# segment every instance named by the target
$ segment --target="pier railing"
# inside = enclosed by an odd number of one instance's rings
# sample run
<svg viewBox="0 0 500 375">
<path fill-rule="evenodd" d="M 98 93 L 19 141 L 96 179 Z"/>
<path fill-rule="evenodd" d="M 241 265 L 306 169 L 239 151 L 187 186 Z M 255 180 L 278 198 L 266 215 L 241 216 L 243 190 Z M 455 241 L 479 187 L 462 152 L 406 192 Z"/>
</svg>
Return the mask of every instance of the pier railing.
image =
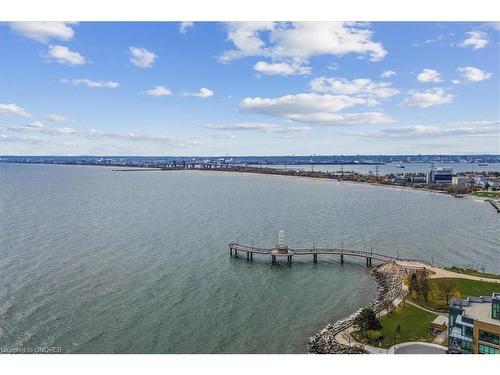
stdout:
<svg viewBox="0 0 500 375">
<path fill-rule="evenodd" d="M 311 248 L 313 249 L 301 248 L 294 249 L 292 248 L 288 248 L 286 253 L 279 254 L 275 252 L 276 248 L 263 248 L 243 245 L 236 243 L 229 243 L 230 255 L 236 254 L 239 251 L 247 253 L 247 258 L 254 260 L 253 259 L 253 254 L 268 254 L 272 256 L 274 261 L 276 255 L 287 256 L 289 263 L 294 256 L 300 256 L 313 255 L 313 259 L 317 261 L 317 255 L 325 254 L 340 255 L 343 262 L 343 256 L 353 256 L 366 258 L 367 262 L 367 265 L 371 265 L 371 260 L 376 260 L 384 262 L 401 262 L 416 263 L 415 268 L 426 266 L 432 267 L 433 265 L 429 262 L 420 259 L 408 258 L 401 258 L 388 255 L 371 251 L 367 251 L 344 248 Z"/>
</svg>

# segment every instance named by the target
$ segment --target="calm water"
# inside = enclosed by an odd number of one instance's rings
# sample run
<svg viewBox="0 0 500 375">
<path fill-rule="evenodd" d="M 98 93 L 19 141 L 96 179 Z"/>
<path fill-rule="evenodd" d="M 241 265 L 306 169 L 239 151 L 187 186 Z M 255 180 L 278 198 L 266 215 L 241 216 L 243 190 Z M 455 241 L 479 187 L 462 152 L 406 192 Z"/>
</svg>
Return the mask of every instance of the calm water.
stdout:
<svg viewBox="0 0 500 375">
<path fill-rule="evenodd" d="M 473 171 L 477 172 L 490 171 L 500 171 L 500 163 L 490 163 L 485 166 L 480 166 L 479 164 L 469 163 L 414 163 L 403 163 L 404 168 L 398 168 L 396 163 L 389 163 L 387 164 L 378 165 L 378 171 L 379 175 L 391 174 L 427 172 L 431 169 L 433 165 L 436 167 L 443 167 L 452 168 L 454 173 Z M 343 165 L 343 171 L 353 171 L 364 174 L 376 173 L 376 165 Z M 341 171 L 342 167 L 341 165 L 314 165 L 314 171 L 319 171 L 330 172 Z M 302 170 L 311 171 L 311 165 L 287 165 L 287 169 Z M 277 168 L 285 168 L 285 165 L 270 165 L 262 167 Z"/>
<path fill-rule="evenodd" d="M 207 353 L 229 352 L 250 353 L 304 352 L 307 338 L 325 325 L 354 311 L 373 297 L 376 287 L 362 261 L 339 264 L 337 258 L 324 256 L 316 266 L 310 261 L 294 262 L 293 266 L 270 265 L 269 259 L 256 257 L 253 264 L 228 256 L 227 242 L 235 241 L 269 247 L 275 243 L 278 230 L 284 229 L 290 246 L 338 246 L 341 242 L 352 248 L 377 250 L 391 254 L 431 259 L 444 264 L 487 264 L 487 271 L 499 272 L 500 216 L 485 202 L 419 191 L 319 180 L 202 171 L 148 172 L 114 172 L 111 168 L 93 167 L 0 164 L 0 347 L 60 346 L 64 352 Z"/>
</svg>

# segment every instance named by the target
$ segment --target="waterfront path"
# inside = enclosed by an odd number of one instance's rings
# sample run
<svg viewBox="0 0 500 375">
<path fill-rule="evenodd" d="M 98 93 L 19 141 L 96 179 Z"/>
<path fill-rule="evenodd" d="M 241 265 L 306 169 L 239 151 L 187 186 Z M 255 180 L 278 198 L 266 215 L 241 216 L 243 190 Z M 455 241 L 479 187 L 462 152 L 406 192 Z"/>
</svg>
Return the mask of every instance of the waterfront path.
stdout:
<svg viewBox="0 0 500 375">
<path fill-rule="evenodd" d="M 407 303 L 415 307 L 427 312 L 434 314 L 448 316 L 448 313 L 431 310 L 415 303 L 411 301 L 407 300 L 404 302 Z"/>
<path fill-rule="evenodd" d="M 400 260 L 396 262 L 406 269 L 424 269 L 432 272 L 431 273 L 430 278 L 459 278 L 487 282 L 496 283 L 500 283 L 500 279 L 498 279 L 483 277 L 454 272 L 446 270 L 445 269 L 417 261 L 410 261 Z"/>
</svg>

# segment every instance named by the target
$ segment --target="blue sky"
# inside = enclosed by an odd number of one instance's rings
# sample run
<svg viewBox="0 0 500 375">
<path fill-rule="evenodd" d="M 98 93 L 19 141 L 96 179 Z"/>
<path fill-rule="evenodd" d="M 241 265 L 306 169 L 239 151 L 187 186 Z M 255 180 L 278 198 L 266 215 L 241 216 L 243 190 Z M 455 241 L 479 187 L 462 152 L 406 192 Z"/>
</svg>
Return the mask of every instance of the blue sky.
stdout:
<svg viewBox="0 0 500 375">
<path fill-rule="evenodd" d="M 237 23 L 113 22 L 105 23 L 24 22 L 0 24 L 0 155 L 235 155 L 453 153 L 500 153 L 500 50 L 499 25 L 494 23 L 321 23 L 291 23 L 249 22 Z"/>
</svg>

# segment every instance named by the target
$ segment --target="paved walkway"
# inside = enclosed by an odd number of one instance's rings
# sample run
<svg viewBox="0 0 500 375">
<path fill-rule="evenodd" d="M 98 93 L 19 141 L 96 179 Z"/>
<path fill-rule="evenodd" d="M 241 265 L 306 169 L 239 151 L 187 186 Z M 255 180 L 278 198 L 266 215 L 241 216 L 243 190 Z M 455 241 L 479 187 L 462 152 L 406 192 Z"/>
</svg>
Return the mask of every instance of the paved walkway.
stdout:
<svg viewBox="0 0 500 375">
<path fill-rule="evenodd" d="M 334 339 L 339 343 L 348 346 L 361 346 L 368 352 L 374 354 L 381 354 L 426 353 L 430 354 L 445 353 L 447 348 L 438 344 L 443 343 L 446 338 L 442 333 L 436 337 L 433 344 L 416 342 L 404 343 L 396 345 L 388 349 L 375 347 L 358 343 L 352 338 L 351 333 L 355 330 L 352 326 L 347 329 L 338 333 Z M 451 272 L 438 267 L 431 266 L 415 261 L 396 261 L 396 263 L 405 268 L 412 269 L 425 269 L 434 273 L 429 278 L 458 278 L 497 283 L 500 283 L 500 279 L 493 279 L 458 273 Z M 406 299 L 405 303 L 407 303 L 425 311 L 438 315 L 443 315 L 448 316 L 448 314 L 431 310 L 417 304 Z M 403 301 L 400 295 L 393 302 L 393 306 L 397 306 Z M 377 314 L 379 318 L 385 315 L 388 311 L 384 310 Z M 403 284 L 403 290 L 407 290 L 407 286 Z"/>
<path fill-rule="evenodd" d="M 432 342 L 435 344 L 442 345 L 448 341 L 448 334 L 447 329 L 445 329 L 435 337 L 435 338 Z"/>
<path fill-rule="evenodd" d="M 500 283 L 500 279 L 495 279 L 464 274 L 452 272 L 438 267 L 429 266 L 423 263 L 418 262 L 414 261 L 409 262 L 407 261 L 397 261 L 398 264 L 405 268 L 416 269 L 425 269 L 434 272 L 429 278 L 459 278 L 472 280 L 489 282 L 496 283 Z"/>
<path fill-rule="evenodd" d="M 433 310 L 428 309 L 411 301 L 407 299 L 405 302 L 411 305 L 427 312 L 432 313 L 437 315 L 441 315 L 448 316 L 448 313 L 435 311 Z"/>
</svg>

